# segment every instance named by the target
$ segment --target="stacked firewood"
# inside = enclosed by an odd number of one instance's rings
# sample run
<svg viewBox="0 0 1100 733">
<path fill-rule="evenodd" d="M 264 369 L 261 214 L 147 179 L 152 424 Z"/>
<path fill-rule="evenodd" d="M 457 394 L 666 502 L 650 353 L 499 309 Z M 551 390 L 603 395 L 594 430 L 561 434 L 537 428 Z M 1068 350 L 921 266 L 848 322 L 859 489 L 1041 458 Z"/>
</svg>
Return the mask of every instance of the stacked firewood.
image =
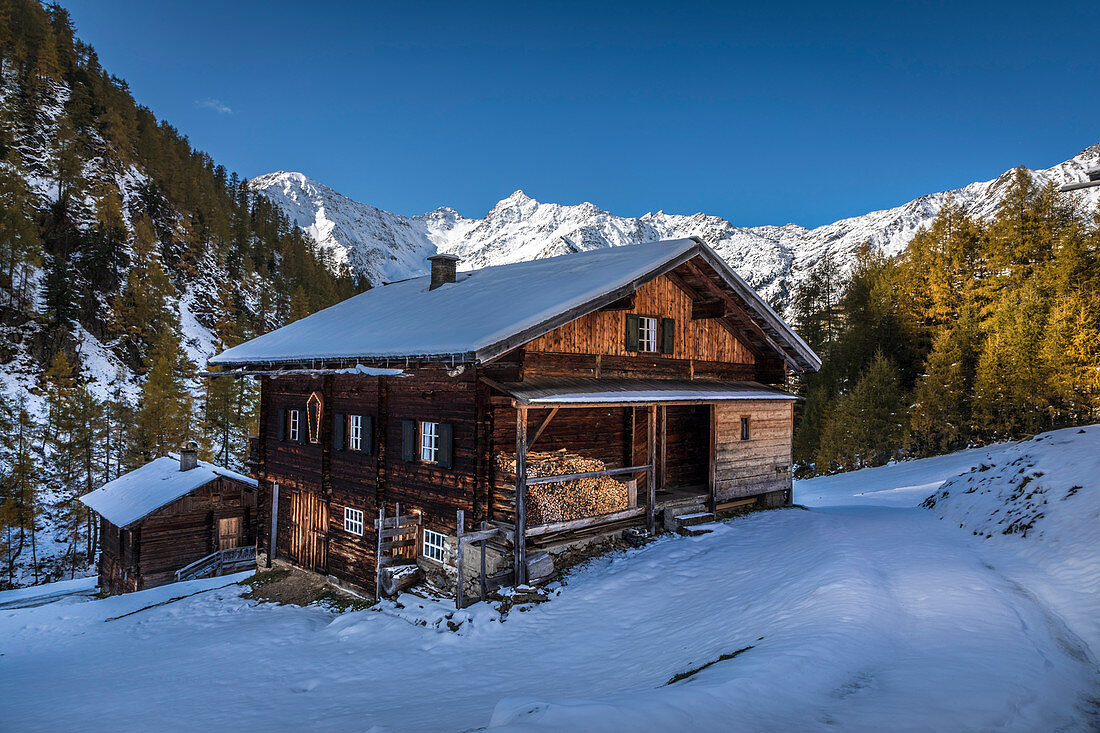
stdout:
<svg viewBox="0 0 1100 733">
<path fill-rule="evenodd" d="M 629 503 L 627 484 L 608 476 L 601 476 L 554 483 L 529 485 L 526 492 L 526 519 L 529 526 L 589 517 L 627 509 Z M 541 477 L 574 474 L 605 470 L 608 466 L 602 461 L 573 454 L 564 449 L 553 452 L 531 452 L 527 454 L 527 476 Z M 496 455 L 497 467 L 500 471 L 515 475 L 515 458 L 502 452 Z"/>
</svg>

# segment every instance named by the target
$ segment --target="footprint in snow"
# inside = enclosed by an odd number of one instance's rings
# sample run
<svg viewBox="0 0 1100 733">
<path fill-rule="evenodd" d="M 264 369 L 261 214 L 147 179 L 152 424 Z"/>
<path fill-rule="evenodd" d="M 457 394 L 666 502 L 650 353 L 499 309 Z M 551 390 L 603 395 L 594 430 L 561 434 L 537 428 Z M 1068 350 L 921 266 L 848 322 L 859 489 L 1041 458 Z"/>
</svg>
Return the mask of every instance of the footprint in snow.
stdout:
<svg viewBox="0 0 1100 733">
<path fill-rule="evenodd" d="M 320 683 L 320 679 L 310 679 L 291 686 L 291 691 L 297 693 L 302 693 L 309 692 L 315 689 Z"/>
</svg>

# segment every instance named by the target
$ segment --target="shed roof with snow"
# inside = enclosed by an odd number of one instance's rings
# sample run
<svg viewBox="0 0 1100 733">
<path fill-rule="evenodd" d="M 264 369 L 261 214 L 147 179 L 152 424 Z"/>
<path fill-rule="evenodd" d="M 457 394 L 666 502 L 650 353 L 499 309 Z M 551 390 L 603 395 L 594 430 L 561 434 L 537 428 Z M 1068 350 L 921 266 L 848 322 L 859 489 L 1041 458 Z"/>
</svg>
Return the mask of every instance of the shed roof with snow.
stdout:
<svg viewBox="0 0 1100 733">
<path fill-rule="evenodd" d="M 253 487 L 257 486 L 256 480 L 242 474 L 199 460 L 196 467 L 182 471 L 179 458 L 171 455 L 158 458 L 105 484 L 101 487 L 80 498 L 82 502 L 116 527 L 127 527 L 136 523 L 162 507 L 219 478 L 227 478 Z"/>
<path fill-rule="evenodd" d="M 622 378 L 552 377 L 534 377 L 519 383 L 502 383 L 498 387 L 524 404 L 534 406 L 549 406 L 586 404 L 619 405 L 660 403 L 665 404 L 682 404 L 753 400 L 780 400 L 791 401 L 799 399 L 796 395 L 755 382 L 747 381 L 714 381 Z"/>
<path fill-rule="evenodd" d="M 643 284 L 697 257 L 718 275 L 723 287 L 744 304 L 744 309 L 777 354 L 798 371 L 816 370 L 822 362 L 803 340 L 716 253 L 696 237 L 602 249 L 457 273 L 456 281 L 430 289 L 427 275 L 377 287 L 215 356 L 209 363 L 224 366 L 271 365 L 316 361 L 416 357 L 485 362 L 577 318 L 627 296 Z"/>
</svg>

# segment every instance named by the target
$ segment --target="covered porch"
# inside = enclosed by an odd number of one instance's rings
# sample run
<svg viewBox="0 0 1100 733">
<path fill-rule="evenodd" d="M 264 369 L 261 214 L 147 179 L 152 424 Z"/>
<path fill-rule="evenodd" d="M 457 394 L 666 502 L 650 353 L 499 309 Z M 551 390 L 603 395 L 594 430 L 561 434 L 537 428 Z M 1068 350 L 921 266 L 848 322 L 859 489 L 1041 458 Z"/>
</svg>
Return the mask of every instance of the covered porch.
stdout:
<svg viewBox="0 0 1100 733">
<path fill-rule="evenodd" d="M 526 551 L 559 540 L 641 526 L 655 534 L 665 515 L 717 510 L 725 497 L 719 486 L 719 446 L 739 437 L 744 426 L 716 407 L 725 403 L 750 400 L 794 400 L 793 395 L 757 383 L 686 380 L 565 378 L 532 378 L 520 383 L 491 383 L 507 397 L 496 397 L 491 421 L 496 455 L 491 482 L 490 518 L 512 536 L 515 550 L 515 583 L 526 583 Z M 515 445 L 505 445 L 513 428 Z"/>
</svg>

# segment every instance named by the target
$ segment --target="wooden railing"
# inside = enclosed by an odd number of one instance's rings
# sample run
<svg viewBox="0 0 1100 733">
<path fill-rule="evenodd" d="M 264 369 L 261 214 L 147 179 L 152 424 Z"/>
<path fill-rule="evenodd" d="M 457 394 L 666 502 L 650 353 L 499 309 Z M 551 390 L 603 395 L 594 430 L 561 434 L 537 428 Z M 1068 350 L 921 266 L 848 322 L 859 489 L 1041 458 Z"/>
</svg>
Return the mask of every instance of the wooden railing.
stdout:
<svg viewBox="0 0 1100 733">
<path fill-rule="evenodd" d="M 176 571 L 175 576 L 176 582 L 196 579 L 209 576 L 217 576 L 229 571 L 233 571 L 241 569 L 249 563 L 254 563 L 256 555 L 255 546 L 250 545 L 217 551 Z"/>
</svg>

